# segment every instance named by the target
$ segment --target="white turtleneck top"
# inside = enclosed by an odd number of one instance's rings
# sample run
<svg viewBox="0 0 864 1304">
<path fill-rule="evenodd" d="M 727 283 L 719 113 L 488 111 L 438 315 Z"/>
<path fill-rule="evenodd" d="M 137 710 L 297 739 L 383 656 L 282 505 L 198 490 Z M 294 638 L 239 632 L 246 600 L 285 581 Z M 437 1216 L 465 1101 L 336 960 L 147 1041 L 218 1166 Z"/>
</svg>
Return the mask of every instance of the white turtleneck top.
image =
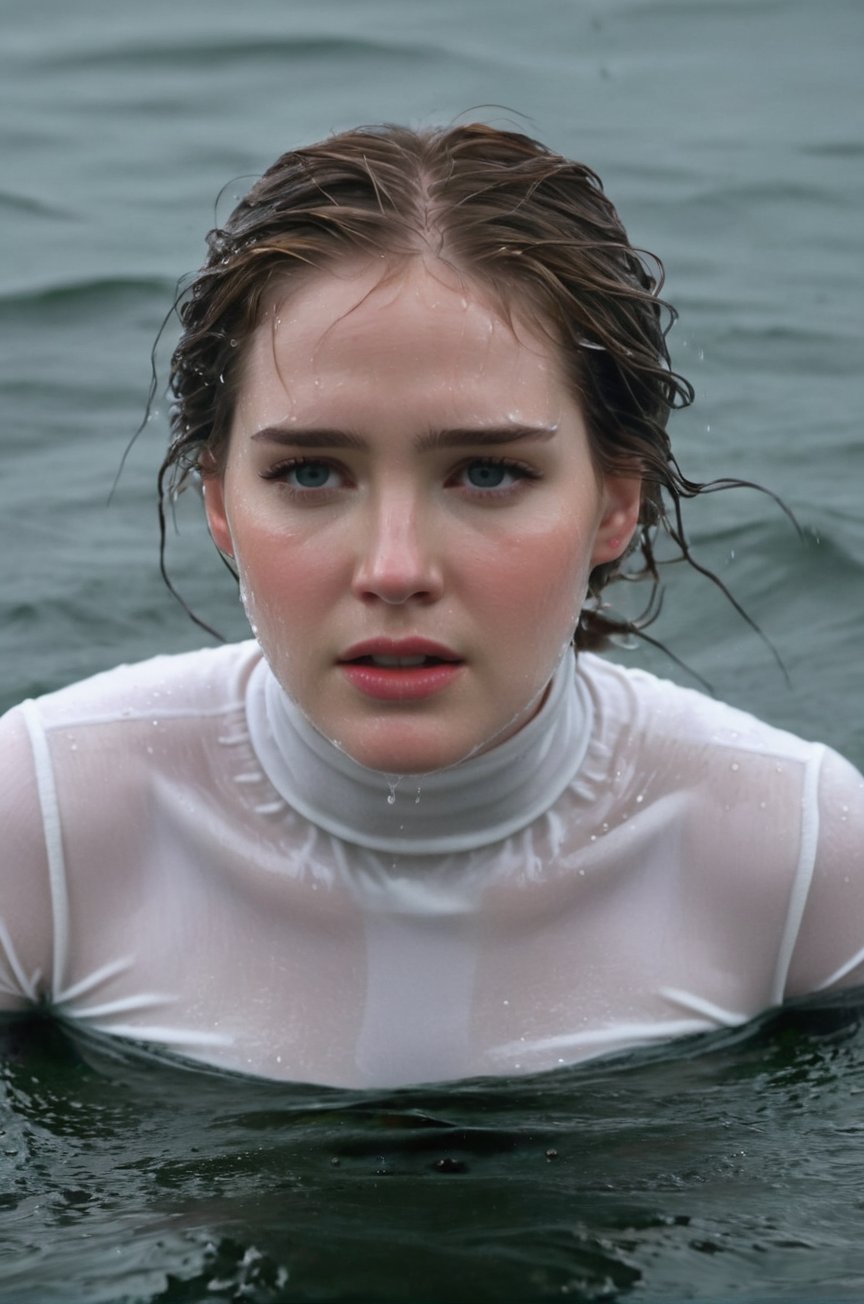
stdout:
<svg viewBox="0 0 864 1304">
<path fill-rule="evenodd" d="M 563 660 L 539 715 L 504 744 L 445 772 L 401 778 L 363 769 L 316 732 L 279 688 L 254 642 L 122 667 L 13 710 L 0 724 L 0 1009 L 15 1012 L 39 1001 L 90 1029 L 163 1046 L 205 1063 L 276 1078 L 359 1087 L 544 1070 L 594 1055 L 742 1022 L 791 996 L 864 982 L 864 780 L 840 757 L 691 691 L 588 655 Z"/>
</svg>

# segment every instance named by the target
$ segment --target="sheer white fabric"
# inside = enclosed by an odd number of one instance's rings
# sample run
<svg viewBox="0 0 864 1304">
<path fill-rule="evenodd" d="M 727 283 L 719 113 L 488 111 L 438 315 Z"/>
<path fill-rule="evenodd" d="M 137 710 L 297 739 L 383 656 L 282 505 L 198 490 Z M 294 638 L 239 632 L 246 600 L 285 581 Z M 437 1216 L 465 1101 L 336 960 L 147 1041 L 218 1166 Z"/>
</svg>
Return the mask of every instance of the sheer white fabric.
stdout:
<svg viewBox="0 0 864 1304">
<path fill-rule="evenodd" d="M 790 996 L 864 981 L 864 780 L 842 758 L 689 690 L 587 655 L 563 661 L 541 714 L 503 746 L 444 774 L 401 780 L 361 769 L 314 733 L 277 687 L 254 642 L 121 668 L 16 709 L 0 723 L 0 1008 L 12 1011 L 45 999 L 63 1016 L 107 1033 L 154 1043 L 214 1065 L 276 1078 L 351 1086 L 374 1086 L 546 1069 L 623 1048 L 741 1022 Z"/>
</svg>

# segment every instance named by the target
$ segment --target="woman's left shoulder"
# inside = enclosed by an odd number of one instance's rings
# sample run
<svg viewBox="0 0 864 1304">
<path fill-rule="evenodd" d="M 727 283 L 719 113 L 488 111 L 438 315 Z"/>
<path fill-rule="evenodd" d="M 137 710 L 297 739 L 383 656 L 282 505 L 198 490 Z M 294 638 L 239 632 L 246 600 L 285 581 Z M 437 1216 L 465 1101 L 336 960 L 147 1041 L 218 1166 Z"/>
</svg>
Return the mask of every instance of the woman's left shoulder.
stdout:
<svg viewBox="0 0 864 1304">
<path fill-rule="evenodd" d="M 579 657 L 579 672 L 593 701 L 596 719 L 607 735 L 616 734 L 628 738 L 632 746 L 640 745 L 662 753 L 674 753 L 680 761 L 687 757 L 710 769 L 712 762 L 737 769 L 744 757 L 760 758 L 774 765 L 790 762 L 795 768 L 815 763 L 826 749 L 818 743 L 809 741 L 703 692 L 677 684 L 639 668 L 630 668 L 594 655 Z"/>
</svg>

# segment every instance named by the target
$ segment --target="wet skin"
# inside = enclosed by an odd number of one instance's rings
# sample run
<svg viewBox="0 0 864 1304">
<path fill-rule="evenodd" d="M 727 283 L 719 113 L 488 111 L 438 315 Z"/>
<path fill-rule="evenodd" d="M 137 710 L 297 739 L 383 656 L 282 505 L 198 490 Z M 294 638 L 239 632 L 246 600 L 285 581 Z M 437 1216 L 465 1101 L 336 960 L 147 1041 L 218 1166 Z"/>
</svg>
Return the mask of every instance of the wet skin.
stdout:
<svg viewBox="0 0 864 1304">
<path fill-rule="evenodd" d="M 508 325 L 481 289 L 463 283 L 447 266 L 417 258 L 388 277 L 378 262 L 315 275 L 285 297 L 274 296 L 247 347 L 233 424 L 224 457 L 204 476 L 206 509 L 214 542 L 237 561 L 248 615 L 276 677 L 315 726 L 361 764 L 390 773 L 419 773 L 450 766 L 509 737 L 535 714 L 556 664 L 572 635 L 592 567 L 620 555 L 636 525 L 639 479 L 601 475 L 596 471 L 580 406 L 563 381 L 556 347 L 516 315 Z"/>
</svg>

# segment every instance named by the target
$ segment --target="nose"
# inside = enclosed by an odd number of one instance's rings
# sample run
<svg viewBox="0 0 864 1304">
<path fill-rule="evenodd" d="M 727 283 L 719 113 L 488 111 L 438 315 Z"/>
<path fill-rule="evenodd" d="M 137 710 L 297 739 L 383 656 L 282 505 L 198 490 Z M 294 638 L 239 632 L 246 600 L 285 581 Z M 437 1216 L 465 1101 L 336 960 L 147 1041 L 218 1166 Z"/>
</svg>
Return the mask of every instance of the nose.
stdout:
<svg viewBox="0 0 864 1304">
<path fill-rule="evenodd" d="M 363 533 L 353 583 L 354 595 L 365 601 L 382 601 L 388 604 L 399 605 L 414 601 L 425 603 L 437 601 L 443 590 L 443 578 L 438 547 L 432 537 L 431 523 L 423 519 L 421 510 L 410 495 L 397 494 L 372 504 L 363 524 Z"/>
</svg>

